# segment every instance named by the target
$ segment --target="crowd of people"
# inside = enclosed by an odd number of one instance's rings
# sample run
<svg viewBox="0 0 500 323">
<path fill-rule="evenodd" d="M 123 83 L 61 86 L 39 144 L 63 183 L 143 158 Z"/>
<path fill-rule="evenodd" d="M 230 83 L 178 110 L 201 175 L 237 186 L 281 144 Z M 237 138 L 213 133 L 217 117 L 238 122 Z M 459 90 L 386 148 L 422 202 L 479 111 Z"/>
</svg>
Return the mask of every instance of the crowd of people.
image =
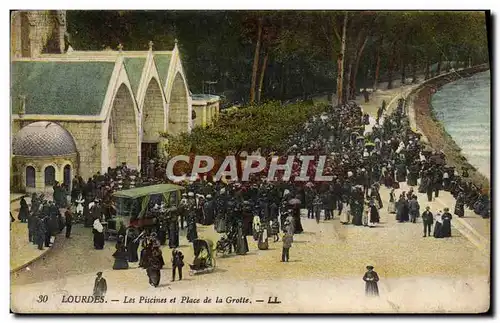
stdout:
<svg viewBox="0 0 500 323">
<path fill-rule="evenodd" d="M 380 193 L 381 186 L 391 189 L 387 210 L 400 222 L 416 223 L 421 215 L 424 226 L 424 236 L 431 236 L 431 228 L 434 224 L 433 236 L 437 238 L 451 237 L 451 214 L 447 208 L 433 214 L 428 206 L 422 214 L 414 188 L 420 193 L 426 193 L 428 202 L 438 197 L 441 190 L 449 191 L 456 199 L 454 214 L 463 218 L 466 206 L 485 218 L 489 217 L 490 200 L 486 192 L 466 180 L 466 170 L 460 175 L 451 167 L 446 166 L 446 158 L 443 153 L 425 150 L 418 133 L 411 131 L 404 110 L 405 101 L 400 99 L 397 109 L 389 116 L 383 117 L 384 104 L 379 111 L 376 122 L 368 132 L 365 127 L 371 122 L 369 116 L 363 113 L 362 108 L 354 103 L 329 107 L 328 111 L 309 120 L 300 131 L 291 135 L 287 141 L 288 151 L 276 151 L 262 149 L 261 153 L 270 160 L 274 156 L 280 156 L 279 161 L 283 164 L 288 156 L 295 155 L 290 180 L 283 180 L 284 171 L 277 171 L 275 181 L 267 181 L 268 165 L 261 173 L 253 174 L 247 182 L 237 180 L 212 182 L 209 174 L 203 174 L 200 180 L 183 184 L 186 190 L 177 205 L 167 205 L 167 201 L 150 203 L 142 216 L 153 220 L 154 225 L 144 228 L 119 225 L 113 269 L 127 269 L 129 262 L 139 262 L 140 267 L 146 268 L 151 286 L 159 286 L 160 270 L 165 264 L 161 249 L 166 243 L 173 250 L 172 257 L 181 279 L 183 258 L 178 252 L 180 231 L 185 232 L 188 242 L 198 239 L 197 225 L 212 225 L 221 236 L 215 248 L 221 253 L 243 255 L 249 252 L 248 237 L 253 238 L 261 251 L 269 248 L 269 236 L 277 243 L 282 233 L 283 250 L 281 261 L 288 262 L 294 234 L 302 234 L 301 209 L 307 209 L 307 217 L 319 222 L 322 214 L 324 221 L 331 221 L 337 215 L 344 225 L 376 227 L 380 220 L 380 211 L 384 206 Z M 145 168 L 142 174 L 124 164 L 103 174 L 98 173 L 86 182 L 79 176 L 74 177 L 65 222 L 59 210 L 68 206 L 67 192 L 59 186 L 54 188 L 53 202 L 44 200 L 42 196 L 32 195 L 31 209 L 22 198 L 19 219 L 30 227 L 30 240 L 41 248 L 50 244 L 50 236 L 59 232 L 66 226 L 71 229 L 73 213 L 86 227 L 92 227 L 95 249 L 103 249 L 105 241 L 103 224 L 115 215 L 112 193 L 123 189 L 167 182 L 164 162 L 152 160 Z M 317 158 L 309 164 L 307 174 L 312 179 L 308 182 L 293 181 L 301 174 L 301 155 L 313 155 Z M 327 156 L 322 174 L 333 177 L 332 181 L 312 181 L 317 169 L 320 156 Z M 411 189 L 396 196 L 401 182 L 406 182 Z M 141 244 L 142 249 L 138 258 L 138 249 Z"/>
<path fill-rule="evenodd" d="M 20 206 L 18 218 L 20 222 L 27 223 L 28 231 L 28 241 L 37 246 L 39 250 L 44 250 L 52 245 L 52 238 L 63 231 L 66 227 L 66 238 L 70 238 L 73 221 L 72 213 L 70 211 L 66 211 L 63 215 L 60 211 L 61 204 L 59 200 L 50 200 L 45 198 L 44 194 L 39 194 L 33 193 L 31 196 L 31 207 L 27 202 L 24 195 L 20 200 Z"/>
</svg>

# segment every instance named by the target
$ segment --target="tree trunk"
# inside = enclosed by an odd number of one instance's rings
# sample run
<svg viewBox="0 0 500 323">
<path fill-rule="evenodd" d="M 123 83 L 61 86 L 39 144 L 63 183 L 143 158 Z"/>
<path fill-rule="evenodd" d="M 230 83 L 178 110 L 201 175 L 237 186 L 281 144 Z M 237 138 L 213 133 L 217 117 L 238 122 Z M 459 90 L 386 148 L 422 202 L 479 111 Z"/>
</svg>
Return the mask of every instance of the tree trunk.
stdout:
<svg viewBox="0 0 500 323">
<path fill-rule="evenodd" d="M 356 98 L 356 81 L 359 67 L 360 59 L 363 53 L 365 47 L 368 40 L 368 36 L 366 36 L 363 42 L 356 55 L 354 68 L 352 72 L 353 72 L 353 74 L 350 80 L 350 88 L 349 99 L 351 100 L 355 100 Z"/>
<path fill-rule="evenodd" d="M 406 65 L 404 61 L 405 60 L 402 60 L 401 65 L 401 85 L 405 85 L 406 83 Z"/>
<path fill-rule="evenodd" d="M 425 74 L 425 80 L 428 80 L 430 75 L 430 65 L 429 61 L 426 61 Z"/>
<path fill-rule="evenodd" d="M 262 67 L 261 66 L 262 70 L 260 76 L 259 85 L 257 95 L 257 102 L 260 103 L 261 99 L 261 95 L 263 87 L 264 81 L 265 72 L 267 67 L 268 59 L 269 55 L 269 51 L 266 51 L 266 53 L 263 60 Z"/>
<path fill-rule="evenodd" d="M 347 74 L 347 78 L 345 84 L 345 94 L 346 100 L 342 101 L 344 102 L 350 99 L 351 87 L 351 82 L 353 67 L 353 59 L 351 59 L 348 66 Z"/>
<path fill-rule="evenodd" d="M 251 86 L 250 93 L 250 104 L 254 103 L 255 99 L 255 91 L 259 61 L 260 48 L 261 44 L 262 26 L 262 18 L 258 18 L 258 23 L 257 40 L 255 49 L 253 65 L 252 72 Z"/>
<path fill-rule="evenodd" d="M 389 71 L 388 72 L 388 82 L 387 89 L 392 89 L 393 87 L 393 77 L 394 69 L 396 64 L 395 57 L 396 51 L 396 47 L 397 46 L 393 45 L 392 53 L 390 61 Z"/>
<path fill-rule="evenodd" d="M 415 58 L 412 65 L 412 84 L 418 83 L 417 82 L 417 61 Z"/>
<path fill-rule="evenodd" d="M 440 57 L 438 64 L 437 62 L 436 75 L 440 75 L 441 71 L 441 66 L 442 62 Z"/>
<path fill-rule="evenodd" d="M 346 38 L 348 15 L 347 11 L 345 14 L 343 28 L 342 41 L 341 48 L 341 52 L 339 56 L 339 65 L 337 81 L 337 104 L 339 105 L 343 103 L 343 91 L 344 83 L 343 85 L 344 75 L 344 66 L 345 56 Z"/>
<path fill-rule="evenodd" d="M 377 91 L 378 85 L 379 75 L 380 71 L 381 59 L 381 44 L 377 52 L 376 67 L 375 71 L 373 88 L 373 92 Z"/>
</svg>

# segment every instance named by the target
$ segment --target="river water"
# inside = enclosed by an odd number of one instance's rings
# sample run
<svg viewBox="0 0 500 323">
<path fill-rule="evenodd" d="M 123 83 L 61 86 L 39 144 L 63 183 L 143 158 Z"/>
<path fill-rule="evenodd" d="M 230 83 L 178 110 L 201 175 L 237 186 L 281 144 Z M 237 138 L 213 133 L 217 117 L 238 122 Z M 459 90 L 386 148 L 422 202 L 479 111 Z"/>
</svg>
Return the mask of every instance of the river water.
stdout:
<svg viewBox="0 0 500 323">
<path fill-rule="evenodd" d="M 490 100 L 490 70 L 476 74 L 467 78 L 463 78 L 451 83 L 446 84 L 436 93 L 432 96 L 432 105 L 435 115 L 442 123 L 447 131 L 462 150 L 463 154 L 472 165 L 476 167 L 484 175 L 490 179 L 490 145 L 491 135 L 490 131 L 491 127 Z"/>
</svg>

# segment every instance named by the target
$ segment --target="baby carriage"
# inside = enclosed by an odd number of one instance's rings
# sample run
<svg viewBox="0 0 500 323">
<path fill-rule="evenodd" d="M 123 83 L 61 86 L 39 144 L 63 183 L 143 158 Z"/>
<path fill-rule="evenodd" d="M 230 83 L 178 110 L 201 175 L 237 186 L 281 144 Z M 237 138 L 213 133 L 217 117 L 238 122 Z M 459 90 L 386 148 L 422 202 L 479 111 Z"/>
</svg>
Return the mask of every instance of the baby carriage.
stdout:
<svg viewBox="0 0 500 323">
<path fill-rule="evenodd" d="M 219 254 L 225 255 L 231 253 L 232 247 L 232 245 L 230 239 L 225 235 L 221 237 L 221 239 L 217 242 L 216 249 L 216 255 Z"/>
<path fill-rule="evenodd" d="M 213 243 L 211 240 L 195 239 L 193 241 L 194 257 L 193 264 L 189 264 L 190 268 L 189 275 L 194 275 L 199 274 L 210 273 L 214 271 L 215 267 L 215 260 L 213 256 Z"/>
</svg>

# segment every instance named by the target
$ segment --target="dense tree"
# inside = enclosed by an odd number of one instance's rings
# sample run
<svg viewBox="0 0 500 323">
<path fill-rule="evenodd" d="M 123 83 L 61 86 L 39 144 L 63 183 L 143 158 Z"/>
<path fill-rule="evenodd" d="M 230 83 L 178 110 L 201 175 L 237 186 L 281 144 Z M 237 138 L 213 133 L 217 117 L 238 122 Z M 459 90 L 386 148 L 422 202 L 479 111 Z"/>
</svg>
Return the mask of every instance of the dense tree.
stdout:
<svg viewBox="0 0 500 323">
<path fill-rule="evenodd" d="M 380 82 L 388 82 L 388 88 L 399 76 L 403 82 L 409 77 L 415 82 L 417 74 L 424 73 L 428 76 L 450 70 L 453 64 L 461 67 L 489 61 L 485 16 L 484 12 L 409 12 L 359 11 L 349 12 L 346 36 L 346 49 L 344 57 L 344 73 L 339 75 L 338 60 L 342 45 L 342 30 L 345 14 L 341 11 L 98 11 L 69 11 L 67 20 L 72 48 L 87 50 L 115 49 L 121 43 L 125 50 L 148 50 L 148 41 L 153 40 L 155 50 L 171 50 L 177 37 L 190 88 L 193 93 L 202 92 L 206 81 L 216 81 L 214 91 L 227 97 L 228 101 L 255 102 L 270 100 L 285 100 L 337 89 L 337 78 L 342 79 L 343 99 L 353 99 L 361 87 L 379 87 Z"/>
</svg>

